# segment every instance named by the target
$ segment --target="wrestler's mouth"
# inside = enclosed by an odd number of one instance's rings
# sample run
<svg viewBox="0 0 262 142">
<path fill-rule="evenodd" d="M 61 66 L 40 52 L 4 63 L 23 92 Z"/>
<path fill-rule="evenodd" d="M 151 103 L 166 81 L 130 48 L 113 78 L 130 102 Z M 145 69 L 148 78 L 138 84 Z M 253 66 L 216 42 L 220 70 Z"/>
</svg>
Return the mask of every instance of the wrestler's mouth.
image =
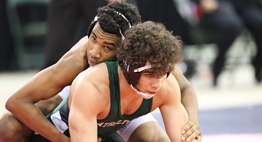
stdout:
<svg viewBox="0 0 262 142">
<path fill-rule="evenodd" d="M 99 63 L 95 60 L 91 58 L 88 58 L 88 62 L 90 66 L 92 66 L 97 64 Z"/>
<path fill-rule="evenodd" d="M 153 95 L 155 95 L 157 93 L 155 92 L 148 91 L 148 94 Z"/>
</svg>

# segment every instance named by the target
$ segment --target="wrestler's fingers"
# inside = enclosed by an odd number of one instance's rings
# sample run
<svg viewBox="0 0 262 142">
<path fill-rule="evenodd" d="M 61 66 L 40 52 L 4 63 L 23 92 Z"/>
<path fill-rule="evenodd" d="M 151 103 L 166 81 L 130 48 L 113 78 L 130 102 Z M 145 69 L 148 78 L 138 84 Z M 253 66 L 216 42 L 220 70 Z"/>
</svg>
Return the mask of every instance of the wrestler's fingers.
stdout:
<svg viewBox="0 0 262 142">
<path fill-rule="evenodd" d="M 201 142 L 202 140 L 202 136 L 198 136 L 197 138 L 192 141 L 193 142 Z"/>
<path fill-rule="evenodd" d="M 198 142 L 198 140 L 197 139 L 193 139 L 191 140 L 185 140 L 181 142 Z"/>
<path fill-rule="evenodd" d="M 197 138 L 197 137 L 198 136 L 193 133 L 186 136 L 184 134 L 182 137 L 182 141 L 185 142 L 189 142 L 193 141 L 194 142 L 193 140 Z"/>
<path fill-rule="evenodd" d="M 197 134 L 201 132 L 200 131 L 198 125 L 192 124 L 194 125 L 190 125 L 192 126 L 190 127 L 183 131 L 185 132 L 181 134 L 186 137 L 187 137 L 191 135 L 196 132 Z"/>
<path fill-rule="evenodd" d="M 198 136 L 198 137 L 196 142 L 201 142 L 202 140 L 202 135 Z"/>
<path fill-rule="evenodd" d="M 189 142 L 193 141 L 194 142 L 198 142 L 199 136 L 200 135 L 196 133 L 198 132 L 195 132 L 193 133 L 185 139 L 187 140 L 185 141 Z"/>
<path fill-rule="evenodd" d="M 197 141 L 200 137 L 201 139 L 201 133 L 198 126 L 193 126 L 192 128 L 191 126 L 191 130 L 190 128 L 182 137 L 183 142 L 185 140 L 189 142 L 190 141 L 196 139 Z"/>
<path fill-rule="evenodd" d="M 190 121 L 188 121 L 182 130 L 182 134 L 185 134 L 194 124 L 194 122 Z"/>
</svg>

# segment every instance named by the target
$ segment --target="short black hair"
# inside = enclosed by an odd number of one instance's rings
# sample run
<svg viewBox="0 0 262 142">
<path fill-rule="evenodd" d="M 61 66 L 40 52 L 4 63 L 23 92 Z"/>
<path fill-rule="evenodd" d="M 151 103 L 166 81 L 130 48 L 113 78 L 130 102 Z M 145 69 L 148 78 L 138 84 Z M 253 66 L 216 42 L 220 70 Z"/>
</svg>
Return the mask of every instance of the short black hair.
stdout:
<svg viewBox="0 0 262 142">
<path fill-rule="evenodd" d="M 115 34 L 119 36 L 121 36 L 120 30 L 121 31 L 123 35 L 125 31 L 130 28 L 129 25 L 129 24 L 130 23 L 132 26 L 136 24 L 141 23 L 141 17 L 139 13 L 137 8 L 134 5 L 126 3 L 127 2 L 120 2 L 114 1 L 116 2 L 109 3 L 108 5 L 101 7 L 97 9 L 98 15 L 98 21 L 103 31 L 107 32 L 108 33 Z M 119 14 L 117 14 L 117 12 L 122 14 L 122 16 Z M 129 23 L 128 23 L 127 20 L 129 21 Z M 124 17 L 126 18 L 123 18 L 123 15 Z"/>
</svg>

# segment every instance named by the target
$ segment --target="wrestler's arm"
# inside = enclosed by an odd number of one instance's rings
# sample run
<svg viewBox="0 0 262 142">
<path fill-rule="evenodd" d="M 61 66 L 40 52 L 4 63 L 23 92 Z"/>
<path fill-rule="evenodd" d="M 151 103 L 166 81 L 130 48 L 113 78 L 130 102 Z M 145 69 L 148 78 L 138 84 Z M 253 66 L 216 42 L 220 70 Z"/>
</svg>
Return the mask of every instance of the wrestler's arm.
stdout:
<svg viewBox="0 0 262 142">
<path fill-rule="evenodd" d="M 58 95 L 56 95 L 54 96 L 49 99 L 38 101 L 40 102 L 35 103 L 35 105 L 45 116 L 52 112 L 62 101 L 62 98 Z"/>
<path fill-rule="evenodd" d="M 95 84 L 99 79 L 93 79 L 97 77 L 93 77 L 95 76 L 99 76 L 99 74 L 90 74 L 86 73 L 89 71 L 84 71 L 83 73 L 79 74 L 79 75 L 74 81 L 71 87 L 71 90 L 69 98 L 69 106 L 70 110 L 69 117 L 69 122 L 70 136 L 71 142 L 96 142 L 97 140 L 97 116 L 101 111 L 105 109 L 106 106 L 104 104 L 105 97 L 103 97 Z"/>
<path fill-rule="evenodd" d="M 193 88 L 190 83 L 185 77 L 181 71 L 178 67 L 175 67 L 175 69 L 172 73 L 175 77 L 179 85 L 181 92 L 181 99 L 182 103 L 186 110 L 188 114 L 189 120 L 185 126 L 182 132 L 184 139 L 190 138 L 191 139 L 197 138 L 198 140 L 198 142 L 201 142 L 201 132 L 199 128 L 198 119 L 198 105 L 197 96 Z"/>
<path fill-rule="evenodd" d="M 156 94 L 158 100 L 163 100 L 163 102 L 159 107 L 164 123 L 167 133 L 169 137 L 172 142 L 180 142 L 182 136 L 181 131 L 188 120 L 188 116 L 186 111 L 182 104 L 180 98 L 181 100 L 180 90 L 175 78 L 174 78 L 171 74 L 161 88 L 159 94 Z"/>
<path fill-rule="evenodd" d="M 56 107 L 57 109 L 57 106 L 61 103 L 63 99 L 65 99 L 69 96 L 70 92 L 70 86 L 66 86 L 68 87 L 64 87 L 63 90 L 58 93 L 58 95 L 56 95 L 51 98 L 46 100 L 42 100 L 38 102 L 35 104 L 38 109 L 46 116 L 52 112 L 53 112 Z"/>
<path fill-rule="evenodd" d="M 77 48 L 82 46 L 86 43 L 87 37 L 84 37 L 68 52 L 55 64 L 52 66 L 43 70 L 38 73 L 27 83 L 10 97 L 6 103 L 6 108 L 12 113 L 21 121 L 30 128 L 48 139 L 52 141 L 63 141 L 63 139 L 67 140 L 68 138 L 61 134 L 44 116 L 38 109 L 34 104 L 39 101 L 48 99 L 54 96 L 66 86 L 71 84 L 73 80 L 85 67 L 87 63 L 86 63 L 85 59 L 78 59 L 82 57 L 74 52 L 78 52 Z"/>
</svg>

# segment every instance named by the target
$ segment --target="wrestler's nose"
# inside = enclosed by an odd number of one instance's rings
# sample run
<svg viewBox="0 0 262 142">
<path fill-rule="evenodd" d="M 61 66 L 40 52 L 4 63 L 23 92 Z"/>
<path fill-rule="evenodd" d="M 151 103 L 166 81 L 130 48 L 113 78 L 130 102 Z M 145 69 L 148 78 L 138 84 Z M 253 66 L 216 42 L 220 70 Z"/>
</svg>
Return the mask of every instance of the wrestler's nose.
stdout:
<svg viewBox="0 0 262 142">
<path fill-rule="evenodd" d="M 93 48 L 93 50 L 92 48 L 89 52 L 92 57 L 99 58 L 101 57 L 101 47 L 97 45 L 96 44 Z"/>
</svg>

